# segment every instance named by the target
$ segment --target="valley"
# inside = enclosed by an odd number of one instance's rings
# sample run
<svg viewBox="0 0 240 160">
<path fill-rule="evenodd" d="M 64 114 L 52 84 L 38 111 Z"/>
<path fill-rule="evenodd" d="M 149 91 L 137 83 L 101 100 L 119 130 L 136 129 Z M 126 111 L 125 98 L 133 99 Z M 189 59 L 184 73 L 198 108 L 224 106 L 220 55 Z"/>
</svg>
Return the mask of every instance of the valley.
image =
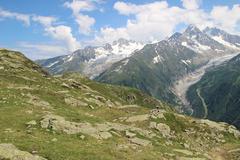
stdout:
<svg viewBox="0 0 240 160">
<path fill-rule="evenodd" d="M 193 111 L 191 106 L 186 96 L 187 92 L 190 87 L 198 82 L 202 77 L 208 69 L 214 66 L 217 66 L 225 62 L 238 55 L 240 53 L 236 53 L 234 54 L 233 54 L 217 57 L 210 60 L 207 64 L 192 72 L 185 75 L 179 79 L 175 82 L 172 88 L 175 94 L 177 95 L 184 107 L 179 110 L 180 112 L 190 114 L 188 115 L 192 115 Z M 205 116 L 202 118 L 206 118 L 206 114 Z"/>
</svg>

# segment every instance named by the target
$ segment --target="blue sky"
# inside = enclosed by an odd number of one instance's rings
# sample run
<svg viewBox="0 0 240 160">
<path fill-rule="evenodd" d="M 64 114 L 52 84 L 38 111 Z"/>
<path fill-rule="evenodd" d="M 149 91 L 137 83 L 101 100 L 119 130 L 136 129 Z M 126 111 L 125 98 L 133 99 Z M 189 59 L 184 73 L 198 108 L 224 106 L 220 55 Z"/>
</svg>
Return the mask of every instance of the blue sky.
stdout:
<svg viewBox="0 0 240 160">
<path fill-rule="evenodd" d="M 189 24 L 194 24 L 201 29 L 207 26 L 218 27 L 231 33 L 240 34 L 240 4 L 239 0 L 170 0 L 163 1 L 153 0 L 130 0 L 126 1 L 108 0 L 16 0 L 0 0 L 0 48 L 8 48 L 21 51 L 32 59 L 38 59 L 47 58 L 59 55 L 70 53 L 76 49 L 81 48 L 87 45 L 100 45 L 121 38 L 131 39 L 143 42 L 159 41 L 177 31 L 181 31 Z"/>
</svg>

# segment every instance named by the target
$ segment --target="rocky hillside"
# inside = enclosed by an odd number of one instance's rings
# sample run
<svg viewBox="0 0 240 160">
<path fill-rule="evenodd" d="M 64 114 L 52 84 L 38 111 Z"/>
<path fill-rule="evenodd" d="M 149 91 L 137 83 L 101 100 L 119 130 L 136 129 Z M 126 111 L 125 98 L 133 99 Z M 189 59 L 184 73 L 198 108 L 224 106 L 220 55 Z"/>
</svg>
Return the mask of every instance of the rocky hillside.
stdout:
<svg viewBox="0 0 240 160">
<path fill-rule="evenodd" d="M 237 52 L 239 50 L 224 45 L 215 40 L 191 24 L 183 33 L 176 33 L 168 39 L 152 44 L 145 45 L 145 47 L 131 56 L 114 64 L 108 69 L 97 77 L 95 79 L 101 82 L 113 84 L 117 84 L 137 88 L 159 99 L 164 100 L 173 104 L 181 104 L 178 97 L 176 91 L 173 86 L 177 79 L 181 79 L 185 75 L 194 71 L 202 66 L 207 64 L 213 58 Z"/>
<path fill-rule="evenodd" d="M 192 86 L 187 93 L 189 101 L 194 109 L 193 115 L 202 118 L 208 118 L 212 120 L 220 121 L 224 121 L 234 125 L 240 128 L 240 110 L 239 106 L 240 104 L 239 100 L 240 90 L 240 54 L 226 63 L 219 66 L 214 67 L 206 72 L 200 81 Z"/>
<path fill-rule="evenodd" d="M 146 159 L 150 160 L 163 159 L 178 159 L 182 160 L 217 159 L 239 159 L 240 137 L 240 133 L 235 128 L 224 123 L 218 123 L 206 120 L 201 120 L 192 118 L 177 114 L 168 106 L 163 102 L 150 97 L 135 89 L 113 86 L 99 83 L 92 81 L 77 74 L 71 74 L 55 77 L 50 76 L 37 65 L 27 59 L 21 54 L 17 52 L 5 50 L 0 50 L 0 144 L 0 159 L 9 160 L 14 160 L 18 159 L 25 160 L 79 160 L 100 159 L 104 160 L 117 159 Z"/>
</svg>

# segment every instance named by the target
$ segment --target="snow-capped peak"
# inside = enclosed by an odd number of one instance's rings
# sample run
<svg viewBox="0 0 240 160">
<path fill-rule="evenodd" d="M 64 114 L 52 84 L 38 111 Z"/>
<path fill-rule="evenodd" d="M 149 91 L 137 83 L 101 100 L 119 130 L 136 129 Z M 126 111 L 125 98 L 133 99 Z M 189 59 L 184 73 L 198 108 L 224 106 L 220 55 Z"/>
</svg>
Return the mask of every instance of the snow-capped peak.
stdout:
<svg viewBox="0 0 240 160">
<path fill-rule="evenodd" d="M 116 55 L 120 55 L 124 57 L 127 57 L 133 53 L 134 51 L 142 49 L 144 45 L 141 43 L 130 40 L 127 40 L 122 38 L 118 40 L 113 42 L 112 44 L 106 44 L 105 46 L 101 47 L 96 47 L 95 50 L 97 56 Z"/>
<path fill-rule="evenodd" d="M 201 30 L 194 25 L 190 24 L 192 25 L 189 25 L 183 34 L 192 35 L 197 34 L 201 34 L 202 33 Z"/>
</svg>

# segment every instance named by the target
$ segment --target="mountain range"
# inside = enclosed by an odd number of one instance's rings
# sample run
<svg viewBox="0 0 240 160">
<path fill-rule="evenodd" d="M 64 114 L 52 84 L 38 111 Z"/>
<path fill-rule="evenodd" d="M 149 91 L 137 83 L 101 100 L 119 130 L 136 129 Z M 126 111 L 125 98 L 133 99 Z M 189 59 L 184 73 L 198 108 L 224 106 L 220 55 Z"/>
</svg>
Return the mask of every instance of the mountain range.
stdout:
<svg viewBox="0 0 240 160">
<path fill-rule="evenodd" d="M 50 73 L 55 74 L 60 74 L 65 73 L 70 71 L 74 72 L 78 72 L 83 74 L 89 77 L 93 78 L 100 74 L 101 73 L 107 68 L 108 68 L 114 63 L 124 58 L 128 57 L 135 51 L 142 49 L 144 45 L 141 43 L 129 40 L 124 39 L 120 39 L 116 41 L 115 41 L 111 44 L 105 44 L 104 46 L 96 47 L 89 46 L 78 50 L 69 55 L 52 58 L 45 60 L 38 60 L 37 63 L 47 69 Z"/>
<path fill-rule="evenodd" d="M 202 30 L 193 25 L 189 25 L 183 33 L 176 33 L 166 39 L 156 43 L 146 44 L 144 45 L 138 42 L 121 39 L 110 44 L 107 44 L 102 47 L 88 47 L 76 51 L 70 55 L 62 56 L 45 60 L 40 60 L 36 62 L 53 74 L 61 74 L 67 72 L 79 72 L 95 80 L 100 82 L 131 87 L 139 89 L 144 92 L 168 103 L 172 105 L 178 110 L 187 114 L 192 115 L 192 110 L 197 108 L 192 107 L 193 103 L 189 101 L 186 95 L 189 87 L 201 79 L 207 69 L 212 67 L 215 64 L 219 64 L 223 62 L 225 56 L 229 57 L 233 57 L 236 53 L 240 52 L 240 36 L 230 34 L 218 28 L 210 28 L 208 27 Z M 193 115 L 196 115 L 197 110 L 196 109 Z"/>
<path fill-rule="evenodd" d="M 140 89 L 160 99 L 164 99 L 173 104 L 179 103 L 174 88 L 172 87 L 175 82 L 183 76 L 205 65 L 213 58 L 238 52 L 240 48 L 230 47 L 225 45 L 215 40 L 208 34 L 199 30 L 196 26 L 191 25 L 182 33 L 176 33 L 168 39 L 152 44 L 147 45 L 141 50 L 137 52 L 133 55 L 122 60 L 114 64 L 97 77 L 95 78 L 97 81 L 114 84 L 126 85 Z"/>
</svg>

